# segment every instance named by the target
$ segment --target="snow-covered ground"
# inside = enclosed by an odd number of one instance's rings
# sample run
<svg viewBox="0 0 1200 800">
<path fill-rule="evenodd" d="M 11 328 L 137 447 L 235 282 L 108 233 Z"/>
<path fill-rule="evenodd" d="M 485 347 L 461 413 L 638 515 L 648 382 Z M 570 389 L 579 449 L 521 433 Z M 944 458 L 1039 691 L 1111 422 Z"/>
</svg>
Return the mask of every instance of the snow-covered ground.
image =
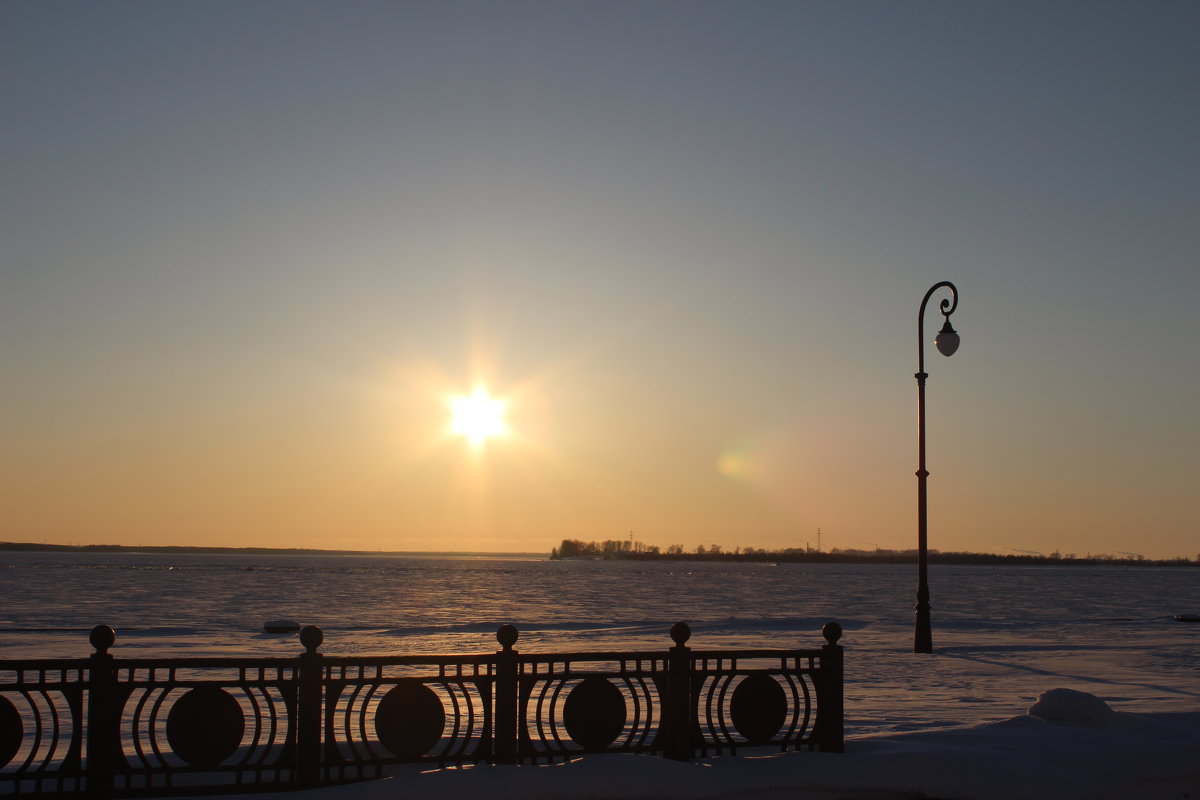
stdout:
<svg viewBox="0 0 1200 800">
<path fill-rule="evenodd" d="M 1200 800 L 1200 625 L 1164 621 L 1120 623 L 1102 638 L 1091 625 L 935 627 L 936 651 L 932 656 L 908 653 L 908 630 L 877 624 L 851 625 L 846 634 L 846 752 L 743 755 L 680 763 L 653 756 L 593 755 L 547 766 L 475 766 L 434 770 L 419 766 L 396 768 L 386 780 L 301 793 L 296 800 L 406 800 L 410 798 L 516 800 L 539 798 L 724 798 L 728 800 L 893 800 L 897 798 L 939 798 L 953 800 Z"/>
<path fill-rule="evenodd" d="M 766 753 L 680 763 L 653 756 L 588 755 L 564 764 L 512 766 L 480 765 L 440 769 L 417 766 L 395 767 L 387 780 L 289 794 L 297 800 L 408 800 L 412 798 L 501 800 L 635 798 L 723 798 L 727 800 L 895 800 L 902 797 L 969 800 L 1200 800 L 1200 625 L 1141 622 L 1122 626 L 1103 639 L 1092 629 L 1067 625 L 1004 629 L 935 627 L 936 652 L 926 656 L 905 651 L 907 632 L 871 623 L 846 632 L 846 753 Z"/>
<path fill-rule="evenodd" d="M 1061 689 L 1044 692 L 1028 712 L 987 726 L 851 739 L 844 754 L 794 753 L 716 758 L 685 764 L 651 756 L 587 756 L 568 763 L 545 766 L 484 766 L 436 770 L 416 767 L 396 770 L 387 780 L 289 794 L 297 800 L 398 800 L 410 798 L 516 800 L 563 798 L 725 798 L 729 800 L 802 800 L 931 798 L 986 800 L 1187 800 L 1200 797 L 1200 712 L 1133 714 L 1114 711 L 1094 695 Z"/>
</svg>

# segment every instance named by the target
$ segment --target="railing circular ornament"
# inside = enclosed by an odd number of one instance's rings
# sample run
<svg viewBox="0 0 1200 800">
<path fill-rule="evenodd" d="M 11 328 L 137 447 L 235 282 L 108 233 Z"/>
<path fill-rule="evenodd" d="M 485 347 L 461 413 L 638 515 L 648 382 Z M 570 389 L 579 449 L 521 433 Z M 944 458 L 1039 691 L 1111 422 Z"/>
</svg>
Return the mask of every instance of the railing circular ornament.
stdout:
<svg viewBox="0 0 1200 800">
<path fill-rule="evenodd" d="M 787 700 L 783 689 L 776 680 L 764 673 L 755 673 L 742 680 L 734 691 L 730 703 L 730 716 L 736 730 L 752 745 L 766 744 L 778 733 L 787 716 Z"/>
<path fill-rule="evenodd" d="M 590 676 L 578 683 L 570 692 L 566 700 L 563 713 L 564 726 L 572 739 L 588 751 L 603 750 L 619 736 L 625 727 L 627 717 L 625 699 L 619 689 L 607 679 L 599 676 Z"/>
<path fill-rule="evenodd" d="M 20 749 L 24 736 L 24 729 L 21 715 L 7 698 L 0 697 L 0 769 L 10 763 Z"/>
<path fill-rule="evenodd" d="M 375 713 L 375 727 L 380 742 L 394 755 L 403 759 L 410 760 L 428 753 L 441 738 L 445 724 L 445 712 L 440 698 L 427 686 L 415 680 L 410 680 L 399 683 L 386 694 L 380 702 Z"/>
<path fill-rule="evenodd" d="M 673 624 L 670 630 L 670 635 L 673 641 L 679 646 L 684 646 L 691 636 L 691 630 L 689 625 L 685 622 L 680 621 Z"/>
<path fill-rule="evenodd" d="M 192 766 L 203 768 L 215 767 L 233 755 L 241 743 L 245 728 L 244 713 L 236 698 L 218 686 L 202 686 L 191 689 L 173 704 L 167 718 L 167 736 L 171 749 L 181 758 Z"/>
<path fill-rule="evenodd" d="M 822 634 L 829 645 L 836 645 L 843 634 L 843 628 L 839 623 L 832 621 L 826 623 L 822 629 Z"/>
</svg>

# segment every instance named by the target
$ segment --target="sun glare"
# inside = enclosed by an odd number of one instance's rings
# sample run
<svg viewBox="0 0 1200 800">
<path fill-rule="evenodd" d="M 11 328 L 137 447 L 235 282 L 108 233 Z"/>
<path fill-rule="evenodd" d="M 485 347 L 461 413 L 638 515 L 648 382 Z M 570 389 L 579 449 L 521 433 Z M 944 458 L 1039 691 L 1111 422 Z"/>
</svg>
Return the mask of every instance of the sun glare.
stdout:
<svg viewBox="0 0 1200 800">
<path fill-rule="evenodd" d="M 449 403 L 453 413 L 449 429 L 454 433 L 466 437 L 472 445 L 479 446 L 489 438 L 507 433 L 508 427 L 503 417 L 508 405 L 502 400 L 492 397 L 483 389 L 476 389 L 470 396 L 453 398 Z"/>
</svg>

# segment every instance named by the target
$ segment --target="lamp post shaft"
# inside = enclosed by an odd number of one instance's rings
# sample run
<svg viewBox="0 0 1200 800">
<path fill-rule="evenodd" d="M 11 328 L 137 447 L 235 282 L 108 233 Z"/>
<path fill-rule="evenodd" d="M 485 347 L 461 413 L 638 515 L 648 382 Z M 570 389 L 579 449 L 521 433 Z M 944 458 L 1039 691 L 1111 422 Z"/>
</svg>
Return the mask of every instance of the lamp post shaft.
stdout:
<svg viewBox="0 0 1200 800">
<path fill-rule="evenodd" d="M 916 473 L 918 485 L 918 585 L 915 609 L 916 619 L 913 651 L 917 653 L 933 653 L 931 622 L 930 595 L 928 580 L 928 543 L 927 526 L 928 518 L 927 495 L 925 392 L 926 373 L 924 366 L 924 316 L 927 303 L 936 290 L 947 288 L 951 293 L 951 298 L 941 300 L 939 310 L 946 319 L 945 331 L 949 331 L 949 317 L 957 307 L 958 295 L 956 287 L 950 281 L 942 281 L 931 287 L 926 293 L 921 303 L 918 315 L 918 371 L 915 375 L 918 387 L 918 469 Z M 953 348 L 943 352 L 952 353 Z"/>
<path fill-rule="evenodd" d="M 915 607 L 916 619 L 914 639 L 914 653 L 932 653 L 932 643 L 930 593 L 928 583 L 927 494 L 927 481 L 925 437 L 925 380 L 927 376 L 923 371 L 915 374 L 918 384 L 918 470 L 916 474 L 918 481 L 917 503 L 918 507 L 918 579 L 917 598 Z"/>
</svg>

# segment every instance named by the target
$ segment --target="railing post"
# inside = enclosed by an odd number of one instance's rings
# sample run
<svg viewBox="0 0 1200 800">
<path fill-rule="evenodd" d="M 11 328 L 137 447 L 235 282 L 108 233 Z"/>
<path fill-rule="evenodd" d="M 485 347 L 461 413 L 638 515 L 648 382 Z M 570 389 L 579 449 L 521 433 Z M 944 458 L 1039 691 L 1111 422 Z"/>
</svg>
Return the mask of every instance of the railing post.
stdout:
<svg viewBox="0 0 1200 800">
<path fill-rule="evenodd" d="M 301 787 L 312 787 L 320 782 L 322 762 L 322 720 L 323 654 L 316 651 L 323 641 L 323 633 L 319 627 L 311 625 L 303 628 L 300 633 L 300 642 L 306 649 L 299 657 L 297 706 L 295 723 L 297 732 L 297 759 L 296 780 Z"/>
<path fill-rule="evenodd" d="M 837 643 L 843 632 L 842 627 L 836 622 L 830 621 L 823 626 L 822 633 L 827 643 L 823 646 L 820 661 L 820 679 L 818 683 L 818 705 L 816 723 L 816 740 L 821 752 L 844 752 L 844 649 Z"/>
<path fill-rule="evenodd" d="M 86 793 L 93 798 L 107 798 L 112 796 L 114 789 L 114 775 L 122 758 L 120 730 L 120 694 L 117 687 L 114 658 L 107 650 L 115 643 L 115 631 L 110 626 L 98 625 L 90 631 L 89 640 L 95 651 L 89 658 L 88 679 L 86 754 Z"/>
<path fill-rule="evenodd" d="M 520 634 L 514 625 L 505 624 L 499 627 L 496 636 L 503 649 L 496 653 L 495 709 L 494 716 L 494 759 L 496 763 L 515 764 L 519 762 L 518 733 L 518 651 L 512 649 Z"/>
<path fill-rule="evenodd" d="M 665 737 L 664 756 L 678 761 L 690 761 L 692 756 L 693 707 L 692 700 L 692 662 L 690 649 L 686 645 L 691 633 L 689 626 L 683 622 L 677 622 L 671 627 L 670 634 L 676 645 L 670 649 L 668 658 L 667 694 L 663 712 L 663 722 Z"/>
</svg>

